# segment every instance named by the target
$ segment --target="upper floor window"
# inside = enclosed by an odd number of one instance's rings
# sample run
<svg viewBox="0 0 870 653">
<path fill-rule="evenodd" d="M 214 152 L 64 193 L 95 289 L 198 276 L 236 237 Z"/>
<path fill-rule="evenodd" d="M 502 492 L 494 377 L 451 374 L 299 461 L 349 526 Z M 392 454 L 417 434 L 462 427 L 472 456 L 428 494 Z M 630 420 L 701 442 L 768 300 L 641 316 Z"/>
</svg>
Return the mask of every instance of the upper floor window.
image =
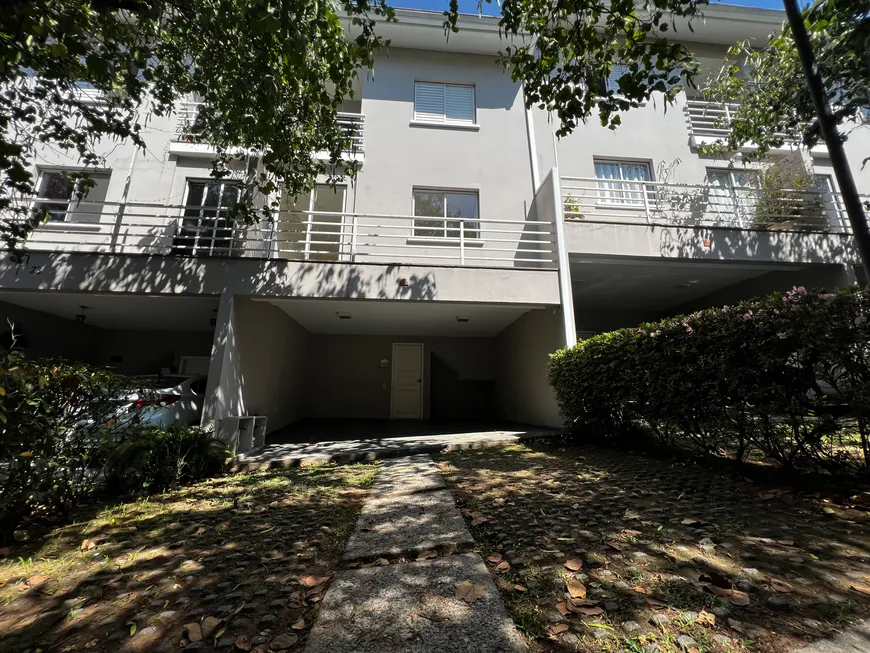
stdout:
<svg viewBox="0 0 870 653">
<path fill-rule="evenodd" d="M 432 189 L 414 189 L 413 194 L 414 236 L 424 238 L 448 238 L 459 239 L 461 229 L 465 238 L 480 238 L 480 230 L 478 208 L 478 196 L 476 192 L 451 191 Z"/>
<path fill-rule="evenodd" d="M 239 181 L 211 180 L 188 180 L 184 214 L 181 225 L 174 239 L 173 253 L 190 255 L 231 256 L 235 251 L 234 225 L 229 216 L 232 208 L 240 199 L 243 186 Z"/>
<path fill-rule="evenodd" d="M 758 171 L 751 170 L 707 169 L 707 183 L 711 187 L 708 200 L 708 208 L 713 212 L 730 216 L 734 219 L 744 223 L 753 219 L 756 213 L 760 192 L 761 179 Z"/>
<path fill-rule="evenodd" d="M 38 196 L 41 201 L 36 202 L 36 207 L 46 209 L 48 213 L 48 220 L 54 222 L 74 221 L 78 222 L 99 221 L 107 194 L 110 172 L 88 172 L 88 177 L 96 183 L 85 191 L 83 179 L 73 178 L 69 175 L 83 171 L 70 169 L 46 171 L 40 175 Z"/>
<path fill-rule="evenodd" d="M 429 123 L 463 125 L 475 125 L 475 87 L 471 85 L 462 85 L 426 82 L 415 82 L 414 120 Z"/>
<path fill-rule="evenodd" d="M 628 65 L 619 63 L 612 64 L 610 73 L 602 80 L 602 84 L 605 90 L 620 93 L 619 84 L 619 79 L 628 72 L 629 68 Z"/>
<path fill-rule="evenodd" d="M 606 203 L 637 206 L 644 206 L 644 183 L 651 180 L 651 171 L 649 163 L 641 161 L 617 161 L 595 160 L 595 174 L 597 179 L 598 193 L 599 200 Z"/>
</svg>

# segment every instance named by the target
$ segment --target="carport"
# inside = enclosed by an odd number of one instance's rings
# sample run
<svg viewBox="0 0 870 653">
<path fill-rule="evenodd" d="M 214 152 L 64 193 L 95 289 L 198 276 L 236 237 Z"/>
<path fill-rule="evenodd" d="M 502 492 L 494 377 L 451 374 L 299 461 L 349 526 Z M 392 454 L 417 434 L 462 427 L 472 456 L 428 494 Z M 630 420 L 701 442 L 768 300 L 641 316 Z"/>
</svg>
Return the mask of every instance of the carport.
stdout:
<svg viewBox="0 0 870 653">
<path fill-rule="evenodd" d="M 58 358 L 97 365 L 111 366 L 121 373 L 133 375 L 207 373 L 218 306 L 218 298 L 205 296 L 156 296 L 132 294 L 2 291 L 0 295 L 0 336 L 5 347 L 10 344 L 14 333 L 17 346 L 32 358 Z"/>
<path fill-rule="evenodd" d="M 447 434 L 526 430 L 529 425 L 557 426 L 562 423 L 547 381 L 547 355 L 562 346 L 562 323 L 556 307 L 537 305 L 248 297 L 236 295 L 222 298 L 214 349 L 206 418 L 215 420 L 240 415 L 262 415 L 268 417 L 267 442 L 314 442 L 384 438 L 392 436 L 425 437 Z"/>
</svg>

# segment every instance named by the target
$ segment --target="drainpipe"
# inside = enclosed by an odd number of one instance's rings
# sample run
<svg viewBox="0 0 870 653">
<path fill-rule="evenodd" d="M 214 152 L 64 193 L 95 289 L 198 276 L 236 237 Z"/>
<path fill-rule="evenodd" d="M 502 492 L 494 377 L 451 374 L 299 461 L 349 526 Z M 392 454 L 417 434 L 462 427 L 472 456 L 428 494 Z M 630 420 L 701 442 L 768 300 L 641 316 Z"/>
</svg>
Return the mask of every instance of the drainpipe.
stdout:
<svg viewBox="0 0 870 653">
<path fill-rule="evenodd" d="M 130 188 L 132 176 L 140 147 L 134 147 L 123 190 L 113 231 L 111 245 L 111 251 L 115 252 L 124 216 Z M 143 102 L 142 107 L 142 111 L 147 111 L 147 108 L 150 103 L 150 96 L 146 96 L 146 98 Z"/>
<path fill-rule="evenodd" d="M 558 168 L 553 168 L 550 174 L 554 199 L 554 216 L 555 240 L 558 268 L 558 276 L 563 326 L 564 343 L 566 347 L 572 347 L 577 344 L 577 340 L 569 259 L 565 241 L 564 221 L 560 182 Z"/>
<path fill-rule="evenodd" d="M 531 108 L 525 108 L 525 114 L 526 126 L 529 149 L 530 162 L 532 179 L 532 189 L 534 195 L 540 184 L 540 177 L 538 165 L 536 143 L 532 110 Z M 525 92 L 523 87 L 523 99 L 525 107 Z"/>
</svg>

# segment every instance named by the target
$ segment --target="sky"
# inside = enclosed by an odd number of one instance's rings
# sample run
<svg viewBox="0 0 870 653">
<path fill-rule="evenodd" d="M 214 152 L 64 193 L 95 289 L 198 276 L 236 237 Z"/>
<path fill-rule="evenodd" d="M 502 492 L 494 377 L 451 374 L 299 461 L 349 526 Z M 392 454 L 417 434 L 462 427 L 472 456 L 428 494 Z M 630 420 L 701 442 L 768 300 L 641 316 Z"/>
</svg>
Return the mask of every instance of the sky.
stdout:
<svg viewBox="0 0 870 653">
<path fill-rule="evenodd" d="M 437 11 L 444 11 L 448 5 L 448 0 L 393 0 L 389 3 L 394 7 L 423 9 Z M 776 9 L 783 10 L 782 0 L 728 0 L 720 3 L 716 0 L 711 0 L 711 4 L 725 4 Z M 478 12 L 478 0 L 459 0 L 460 12 L 474 14 Z M 494 0 L 492 4 L 483 3 L 483 14 L 498 15 L 499 8 Z"/>
</svg>

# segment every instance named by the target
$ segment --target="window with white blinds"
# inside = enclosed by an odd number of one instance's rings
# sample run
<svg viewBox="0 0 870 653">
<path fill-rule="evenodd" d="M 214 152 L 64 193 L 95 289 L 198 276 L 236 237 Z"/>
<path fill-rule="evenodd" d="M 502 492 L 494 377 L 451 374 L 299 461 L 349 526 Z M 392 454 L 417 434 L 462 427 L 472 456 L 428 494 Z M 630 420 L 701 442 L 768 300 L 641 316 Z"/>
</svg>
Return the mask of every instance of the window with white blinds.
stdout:
<svg viewBox="0 0 870 653">
<path fill-rule="evenodd" d="M 619 93 L 619 79 L 628 72 L 629 68 L 626 64 L 614 63 L 611 68 L 610 72 L 604 81 L 604 85 L 607 90 L 615 93 Z"/>
<path fill-rule="evenodd" d="M 414 120 L 423 122 L 470 125 L 475 124 L 475 88 L 471 85 L 460 85 L 425 82 L 415 82 Z"/>
</svg>

